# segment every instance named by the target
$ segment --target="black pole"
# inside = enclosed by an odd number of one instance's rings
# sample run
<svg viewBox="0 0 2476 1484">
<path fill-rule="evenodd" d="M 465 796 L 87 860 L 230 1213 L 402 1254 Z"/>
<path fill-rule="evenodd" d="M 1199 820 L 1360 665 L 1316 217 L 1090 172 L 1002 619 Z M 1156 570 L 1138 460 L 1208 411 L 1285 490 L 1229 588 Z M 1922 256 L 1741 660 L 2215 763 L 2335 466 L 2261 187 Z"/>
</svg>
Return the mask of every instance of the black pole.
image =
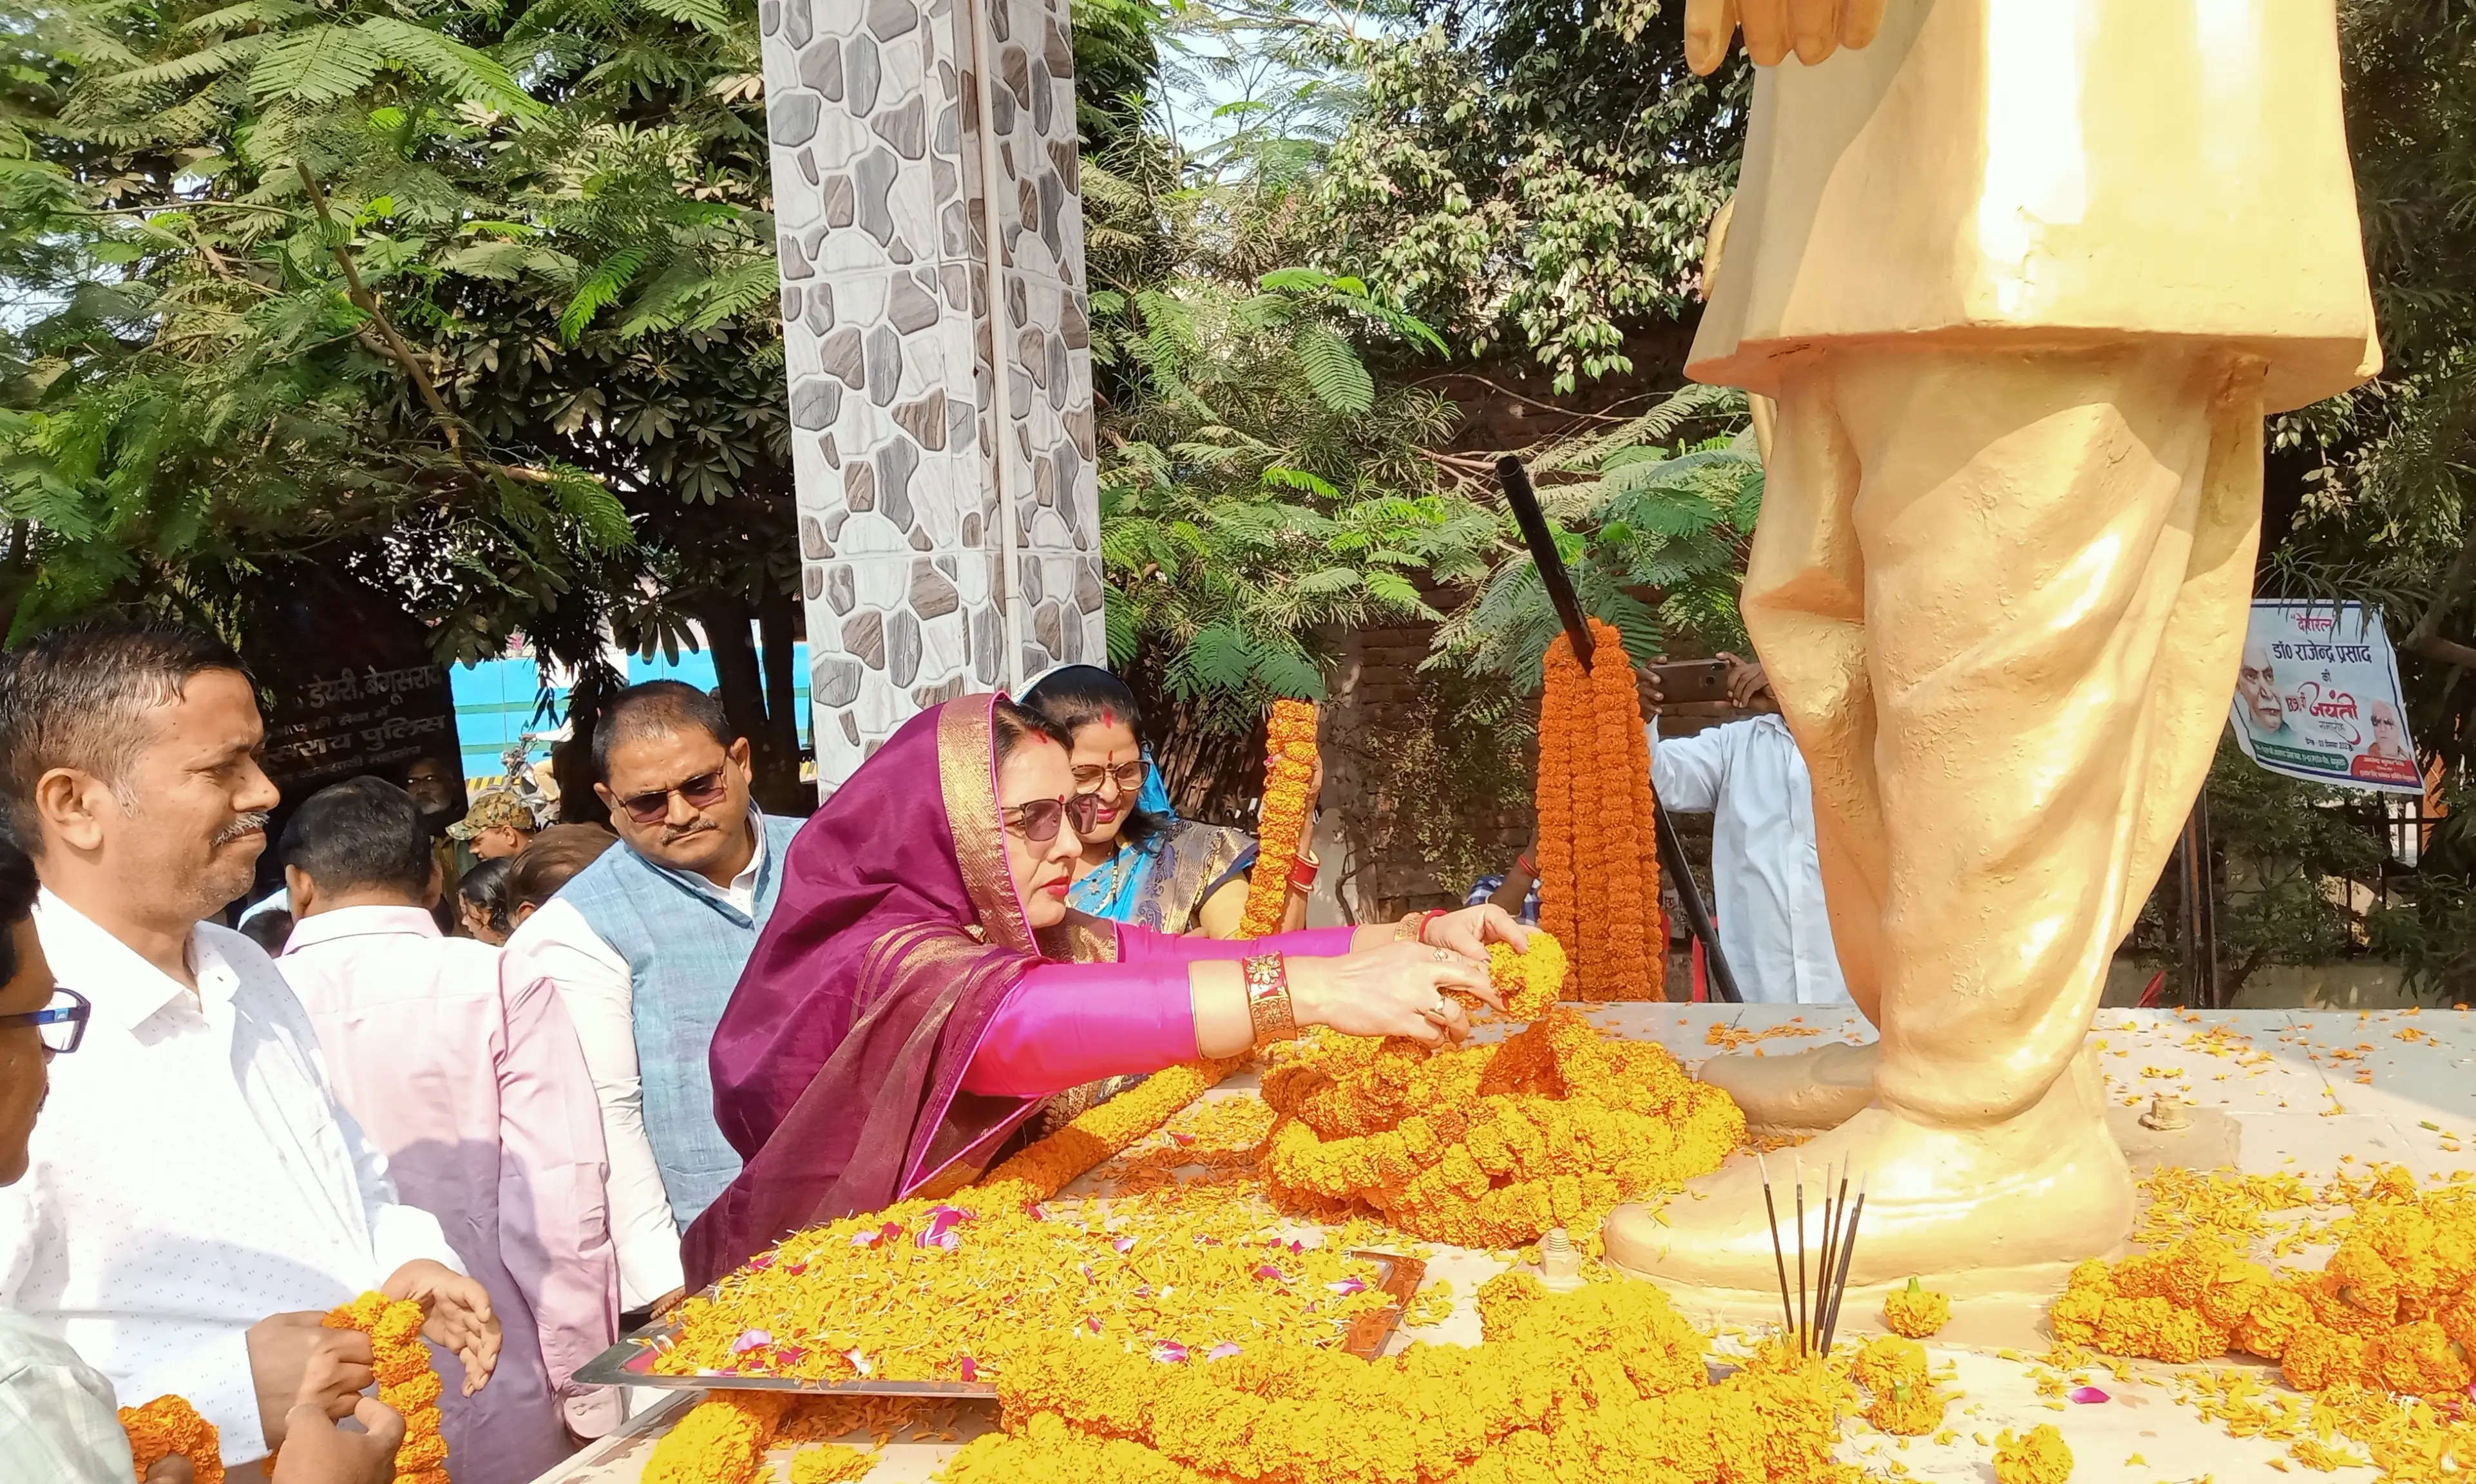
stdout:
<svg viewBox="0 0 2476 1484">
<path fill-rule="evenodd" d="M 2216 956 L 2215 901 L 2211 863 L 2212 851 L 2205 788 L 2198 794 L 2178 843 L 2176 853 L 2180 903 L 2179 938 L 2189 1003 L 2199 1008 L 2221 1008 Z"/>
<path fill-rule="evenodd" d="M 1510 454 L 1498 458 L 1496 472 L 1551 602 L 1585 670 L 1593 663 L 1595 645 L 1524 465 Z M 1716 933 L 1710 913 L 1689 866 L 1680 837 L 1667 809 L 1654 794 L 1654 835 L 1663 871 L 1674 889 L 1692 933 L 1703 945 L 1709 986 L 1720 1001 L 1732 1003 L 1744 1002 Z"/>
</svg>

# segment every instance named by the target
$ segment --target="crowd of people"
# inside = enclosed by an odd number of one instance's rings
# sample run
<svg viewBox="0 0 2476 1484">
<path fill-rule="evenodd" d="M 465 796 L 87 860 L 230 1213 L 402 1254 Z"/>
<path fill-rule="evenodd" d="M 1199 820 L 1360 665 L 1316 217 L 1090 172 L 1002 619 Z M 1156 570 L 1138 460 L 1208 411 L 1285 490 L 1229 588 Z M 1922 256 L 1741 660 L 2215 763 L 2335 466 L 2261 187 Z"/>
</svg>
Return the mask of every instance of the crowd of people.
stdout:
<svg viewBox="0 0 2476 1484">
<path fill-rule="evenodd" d="M 256 761 L 262 735 L 256 685 L 231 649 L 186 630 L 91 627 L 47 633 L 0 659 L 0 772 L 12 845 L 0 843 L 0 914 L 11 922 L 0 1057 L 0 1476 L 103 1482 L 133 1470 L 111 1406 L 177 1394 L 216 1426 L 228 1464 L 276 1456 L 279 1481 L 377 1479 L 400 1422 L 371 1397 L 368 1339 L 318 1321 L 366 1289 L 421 1302 L 446 1377 L 440 1424 L 458 1484 L 520 1484 L 623 1420 L 623 1397 L 576 1377 L 617 1336 L 799 1226 L 952 1187 L 1151 1071 L 1323 1026 L 1439 1043 L 1468 1031 L 1458 990 L 1489 1002 L 1485 945 L 1527 936 L 1511 912 L 1488 903 L 1360 928 L 1302 928 L 1320 867 L 1307 826 L 1278 934 L 1233 938 L 1256 848 L 1247 834 L 1176 819 L 1143 751 L 1135 696 L 1105 670 L 1065 666 L 1008 699 L 967 695 L 914 717 L 806 822 L 766 815 L 751 803 L 749 751 L 710 694 L 671 680 L 631 686 L 603 706 L 591 736 L 596 796 L 609 823 L 552 825 L 485 794 L 458 820 L 434 770 L 338 782 L 299 803 L 273 846 L 284 875 L 280 935 L 219 926 L 251 882 L 279 794 Z"/>
</svg>

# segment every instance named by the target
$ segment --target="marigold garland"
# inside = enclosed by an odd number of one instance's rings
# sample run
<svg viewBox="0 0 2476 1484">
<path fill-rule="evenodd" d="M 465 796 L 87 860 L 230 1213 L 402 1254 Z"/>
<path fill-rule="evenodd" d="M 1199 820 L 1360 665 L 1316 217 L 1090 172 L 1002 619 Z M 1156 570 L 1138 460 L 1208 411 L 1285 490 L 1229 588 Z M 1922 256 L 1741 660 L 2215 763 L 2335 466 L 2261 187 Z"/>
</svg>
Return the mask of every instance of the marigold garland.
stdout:
<svg viewBox="0 0 2476 1484">
<path fill-rule="evenodd" d="M 1267 727 L 1267 755 L 1265 784 L 1258 817 L 1256 864 L 1251 870 L 1238 936 L 1251 938 L 1278 933 L 1288 901 L 1291 878 L 1306 820 L 1307 793 L 1312 784 L 1317 755 L 1317 708 L 1312 703 L 1284 699 L 1274 702 Z"/>
<path fill-rule="evenodd" d="M 1688 1078 L 1664 1048 L 1603 1038 L 1577 1011 L 1555 1007 L 1501 1045 L 1431 1052 L 1408 1040 L 1323 1037 L 1264 1076 L 1263 1097 L 1282 1118 L 1270 1140 L 1262 1166 L 1276 1205 L 1300 1214 L 1329 1216 L 1362 1203 L 1413 1235 L 1481 1249 L 1522 1245 L 1556 1225 L 1596 1238 L 1601 1216 L 1620 1201 L 1651 1195 L 1716 1168 L 1745 1136 L 1744 1117 L 1722 1091 Z"/>
<path fill-rule="evenodd" d="M 136 1479 L 142 1481 L 150 1469 L 166 1457 L 177 1454 L 189 1460 L 196 1484 L 223 1484 L 225 1469 L 220 1456 L 218 1429 L 197 1413 L 184 1397 L 167 1394 L 136 1407 L 119 1408 L 118 1421 L 129 1437 Z"/>
<path fill-rule="evenodd" d="M 1903 1290 L 1894 1291 L 1885 1298 L 1884 1307 L 1887 1325 L 1895 1334 L 1912 1339 L 1923 1339 L 1938 1333 L 1949 1320 L 1950 1300 L 1946 1295 L 1924 1289 L 1914 1275 Z"/>
<path fill-rule="evenodd" d="M 2048 1315 L 2057 1339 L 2112 1354 L 2187 1363 L 2215 1358 L 2236 1349 L 2279 1362 L 2288 1384 L 2304 1393 L 2357 1386 L 2431 1398 L 2464 1396 L 2476 1372 L 2476 1193 L 2462 1189 L 2419 1193 L 2410 1172 L 2392 1165 L 2366 1191 L 2321 1272 L 2275 1274 L 2215 1234 L 2201 1234 L 2112 1265 L 2094 1260 L 2080 1265 Z"/>
<path fill-rule="evenodd" d="M 418 1302 L 391 1299 L 374 1291 L 330 1312 L 323 1321 L 326 1327 L 359 1329 L 370 1335 L 380 1400 L 401 1414 L 407 1429 L 395 1462 L 397 1484 L 450 1484 L 445 1464 L 449 1450 L 440 1430 L 441 1414 L 437 1403 L 443 1389 L 421 1335 L 425 1316 Z"/>
<path fill-rule="evenodd" d="M 1554 1479 L 1659 1479 L 1674 1484 L 1760 1479 L 1781 1484 L 1854 1484 L 1859 1471 L 1834 1460 L 1845 1387 L 1819 1366 L 1789 1372 L 1750 1366 L 1714 1384 L 1706 1369 L 1707 1339 L 1678 1316 L 1656 1286 L 1624 1281 L 1552 1296 L 1518 1273 L 1494 1279 L 1481 1290 L 1482 1346 L 1419 1346 L 1371 1364 L 1312 1348 L 1273 1345 L 1207 1365 L 1163 1366 L 1102 1341 L 1069 1342 L 1050 1348 L 1000 1383 L 1004 1430 L 969 1443 L 939 1476 L 948 1484 L 996 1484 L 1099 1479 L 1192 1484 L 1237 1479 L 1269 1484 L 1538 1484 Z"/>
<path fill-rule="evenodd" d="M 1620 634 L 1612 626 L 1591 619 L 1596 663 L 1586 672 L 1573 654 L 1571 637 L 1559 634 L 1546 655 L 1536 801 L 1542 925 L 1566 947 L 1572 959 L 1577 999 L 1594 1002 L 1664 999 L 1666 943 L 1660 927 L 1659 876 L 1647 742 L 1633 673 Z"/>
</svg>

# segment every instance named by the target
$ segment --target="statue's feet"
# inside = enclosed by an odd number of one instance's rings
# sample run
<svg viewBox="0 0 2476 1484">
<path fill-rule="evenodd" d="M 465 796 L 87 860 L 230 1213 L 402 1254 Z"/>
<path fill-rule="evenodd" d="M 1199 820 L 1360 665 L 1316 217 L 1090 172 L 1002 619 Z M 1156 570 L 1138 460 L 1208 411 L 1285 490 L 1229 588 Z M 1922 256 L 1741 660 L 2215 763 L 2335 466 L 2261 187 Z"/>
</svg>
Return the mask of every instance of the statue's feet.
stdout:
<svg viewBox="0 0 2476 1484">
<path fill-rule="evenodd" d="M 1840 1126 L 1868 1106 L 1871 1100 L 1877 1042 L 1853 1045 L 1837 1042 L 1788 1054 L 1759 1055 L 1736 1053 L 1714 1057 L 1700 1065 L 1699 1079 L 1727 1093 L 1745 1114 L 1750 1130 L 1766 1133 L 1804 1133 Z"/>
<path fill-rule="evenodd" d="M 1861 1182 L 1867 1195 L 1847 1279 L 1851 1288 L 1936 1274 L 1960 1293 L 1999 1292 L 2011 1284 L 2060 1280 L 2063 1266 L 2114 1250 L 2130 1231 L 2135 1191 L 2126 1159 L 2106 1125 L 2097 1073 L 2082 1056 L 2038 1104 L 2003 1124 L 1976 1127 L 1934 1126 L 1885 1106 L 1870 1106 L 1795 1151 L 1807 1182 L 1805 1239 L 1808 1255 L 1818 1259 L 1822 1233 L 1820 1174 L 1826 1167 L 1851 1171 L 1851 1205 Z M 1604 1227 L 1606 1258 L 1627 1273 L 1677 1285 L 1776 1295 L 1779 1280 L 1760 1169 L 1748 1158 L 1693 1181 L 1657 1213 L 1643 1204 L 1617 1207 Z M 1792 1159 L 1783 1151 L 1769 1160 L 1782 1244 L 1793 1266 L 1796 1232 Z"/>
</svg>

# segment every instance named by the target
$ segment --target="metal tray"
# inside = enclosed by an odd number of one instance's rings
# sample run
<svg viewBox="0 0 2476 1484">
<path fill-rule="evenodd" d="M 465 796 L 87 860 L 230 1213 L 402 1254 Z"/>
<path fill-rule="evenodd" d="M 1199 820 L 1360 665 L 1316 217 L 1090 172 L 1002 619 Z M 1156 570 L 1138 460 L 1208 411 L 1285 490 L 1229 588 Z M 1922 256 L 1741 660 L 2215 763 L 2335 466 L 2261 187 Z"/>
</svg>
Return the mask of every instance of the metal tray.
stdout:
<svg viewBox="0 0 2476 1484">
<path fill-rule="evenodd" d="M 831 1382 L 793 1377 L 726 1374 L 666 1374 L 653 1370 L 656 1358 L 675 1342 L 677 1324 L 662 1320 L 625 1337 L 575 1372 L 575 1379 L 582 1384 L 672 1389 L 781 1391 L 822 1395 L 931 1397 L 995 1397 L 998 1389 L 992 1382 L 864 1380 Z M 1341 1348 L 1370 1362 L 1378 1357 L 1424 1277 L 1426 1265 L 1421 1260 L 1383 1252 L 1353 1250 L 1346 1255 L 1367 1259 L 1378 1269 L 1376 1288 L 1394 1299 L 1388 1307 L 1360 1316 L 1344 1334 Z"/>
</svg>

